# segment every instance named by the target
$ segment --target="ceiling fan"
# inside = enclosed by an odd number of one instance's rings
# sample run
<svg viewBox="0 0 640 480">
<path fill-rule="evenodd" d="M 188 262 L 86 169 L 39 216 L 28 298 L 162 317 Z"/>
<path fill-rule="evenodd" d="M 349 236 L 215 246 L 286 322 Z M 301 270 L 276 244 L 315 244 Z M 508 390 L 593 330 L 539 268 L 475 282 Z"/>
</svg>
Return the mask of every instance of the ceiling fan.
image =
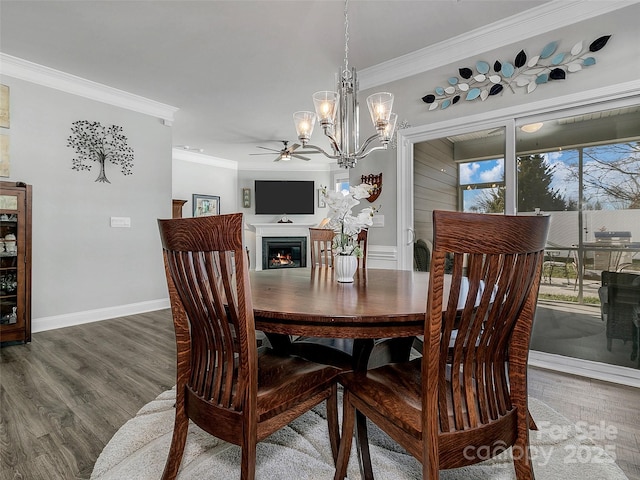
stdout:
<svg viewBox="0 0 640 480">
<path fill-rule="evenodd" d="M 295 143 L 288 147 L 288 141 L 282 139 L 283 147 L 281 150 L 260 146 L 256 147 L 278 153 L 278 156 L 273 160 L 276 162 L 281 160 L 286 161 L 292 160 L 290 158 L 295 158 L 306 161 L 308 161 L 311 159 L 294 152 L 296 149 L 300 148 L 301 144 Z M 253 153 L 252 155 L 272 155 L 272 153 Z M 303 152 L 306 153 L 315 153 L 313 152 Z"/>
</svg>

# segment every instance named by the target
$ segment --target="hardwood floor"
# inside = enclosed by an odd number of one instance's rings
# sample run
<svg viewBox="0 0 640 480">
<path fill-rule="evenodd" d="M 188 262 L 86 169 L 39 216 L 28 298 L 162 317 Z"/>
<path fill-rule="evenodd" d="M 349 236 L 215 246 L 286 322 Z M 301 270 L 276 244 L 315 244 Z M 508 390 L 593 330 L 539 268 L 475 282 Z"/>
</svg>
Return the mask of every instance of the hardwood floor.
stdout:
<svg viewBox="0 0 640 480">
<path fill-rule="evenodd" d="M 143 406 L 175 383 L 175 347 L 169 309 L 160 311 L 34 334 L 32 344 L 11 346 L 0 349 L 0 480 L 29 480 L 88 479 L 98 456 L 115 432 Z M 633 388 L 536 369 L 530 369 L 530 394 L 546 403 L 573 421 L 598 426 L 601 422 L 616 429 L 613 440 L 602 440 L 601 445 L 613 444 L 618 463 L 631 480 L 640 480 L 640 391 Z"/>
</svg>

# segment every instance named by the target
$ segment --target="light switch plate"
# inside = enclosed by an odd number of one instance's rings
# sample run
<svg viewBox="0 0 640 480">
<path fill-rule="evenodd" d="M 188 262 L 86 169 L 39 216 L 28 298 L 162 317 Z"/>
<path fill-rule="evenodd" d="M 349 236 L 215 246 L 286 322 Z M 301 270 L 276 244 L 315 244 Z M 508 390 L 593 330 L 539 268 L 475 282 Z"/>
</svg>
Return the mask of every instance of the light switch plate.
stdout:
<svg viewBox="0 0 640 480">
<path fill-rule="evenodd" d="M 122 228 L 130 228 L 131 226 L 131 221 L 130 217 L 111 217 L 110 220 L 110 225 L 111 227 Z"/>
</svg>

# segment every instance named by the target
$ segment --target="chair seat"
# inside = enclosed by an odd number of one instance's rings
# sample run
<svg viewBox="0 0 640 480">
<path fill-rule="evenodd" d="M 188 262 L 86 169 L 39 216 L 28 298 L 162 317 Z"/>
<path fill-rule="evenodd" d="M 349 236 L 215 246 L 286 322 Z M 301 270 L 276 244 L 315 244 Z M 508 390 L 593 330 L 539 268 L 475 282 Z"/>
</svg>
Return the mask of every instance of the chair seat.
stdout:
<svg viewBox="0 0 640 480">
<path fill-rule="evenodd" d="M 262 422 L 289 409 L 294 405 L 299 404 L 302 398 L 307 398 L 330 387 L 335 380 L 340 370 L 334 367 L 311 362 L 298 357 L 282 356 L 268 350 L 259 354 L 258 367 L 258 421 Z"/>
<path fill-rule="evenodd" d="M 397 426 L 415 437 L 421 437 L 421 358 L 405 363 L 390 364 L 363 372 L 346 372 L 340 375 L 339 382 L 347 389 L 353 389 L 355 396 L 365 399 L 367 403 L 377 405 L 380 412 L 393 411 Z"/>
</svg>

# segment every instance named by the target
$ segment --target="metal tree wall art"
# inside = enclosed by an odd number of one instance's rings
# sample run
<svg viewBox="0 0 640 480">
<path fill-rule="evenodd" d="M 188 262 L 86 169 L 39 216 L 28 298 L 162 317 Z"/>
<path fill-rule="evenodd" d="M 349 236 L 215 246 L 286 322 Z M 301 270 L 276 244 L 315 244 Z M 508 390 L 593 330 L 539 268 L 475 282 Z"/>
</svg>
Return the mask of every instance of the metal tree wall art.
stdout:
<svg viewBox="0 0 640 480">
<path fill-rule="evenodd" d="M 68 139 L 68 147 L 75 148 L 76 156 L 73 160 L 72 169 L 78 171 L 89 170 L 93 167 L 86 162 L 98 162 L 100 166 L 100 173 L 95 181 L 111 183 L 107 178 L 105 172 L 105 164 L 107 160 L 113 164 L 120 165 L 121 171 L 124 175 L 132 174 L 133 161 L 134 157 L 132 148 L 127 143 L 127 137 L 122 134 L 123 128 L 114 124 L 108 127 L 103 126 L 98 122 L 83 121 L 73 121 L 71 129 L 72 133 Z"/>
<path fill-rule="evenodd" d="M 611 35 L 607 35 L 596 39 L 585 49 L 583 41 L 578 42 L 568 51 L 557 52 L 559 44 L 556 40 L 546 45 L 538 55 L 528 58 L 524 50 L 519 51 L 512 62 L 496 60 L 492 66 L 486 61 L 476 61 L 475 69 L 464 67 L 459 69 L 459 77 L 454 76 L 447 79 L 448 87 L 436 87 L 434 92 L 422 97 L 423 101 L 429 105 L 429 110 L 445 109 L 461 100 L 470 101 L 478 99 L 484 101 L 490 96 L 499 95 L 506 87 L 515 93 L 516 88 L 526 89 L 526 93 L 531 93 L 540 85 L 556 80 L 564 80 L 569 73 L 577 72 L 596 63 L 596 59 L 590 54 L 600 50 L 606 45 Z"/>
</svg>

